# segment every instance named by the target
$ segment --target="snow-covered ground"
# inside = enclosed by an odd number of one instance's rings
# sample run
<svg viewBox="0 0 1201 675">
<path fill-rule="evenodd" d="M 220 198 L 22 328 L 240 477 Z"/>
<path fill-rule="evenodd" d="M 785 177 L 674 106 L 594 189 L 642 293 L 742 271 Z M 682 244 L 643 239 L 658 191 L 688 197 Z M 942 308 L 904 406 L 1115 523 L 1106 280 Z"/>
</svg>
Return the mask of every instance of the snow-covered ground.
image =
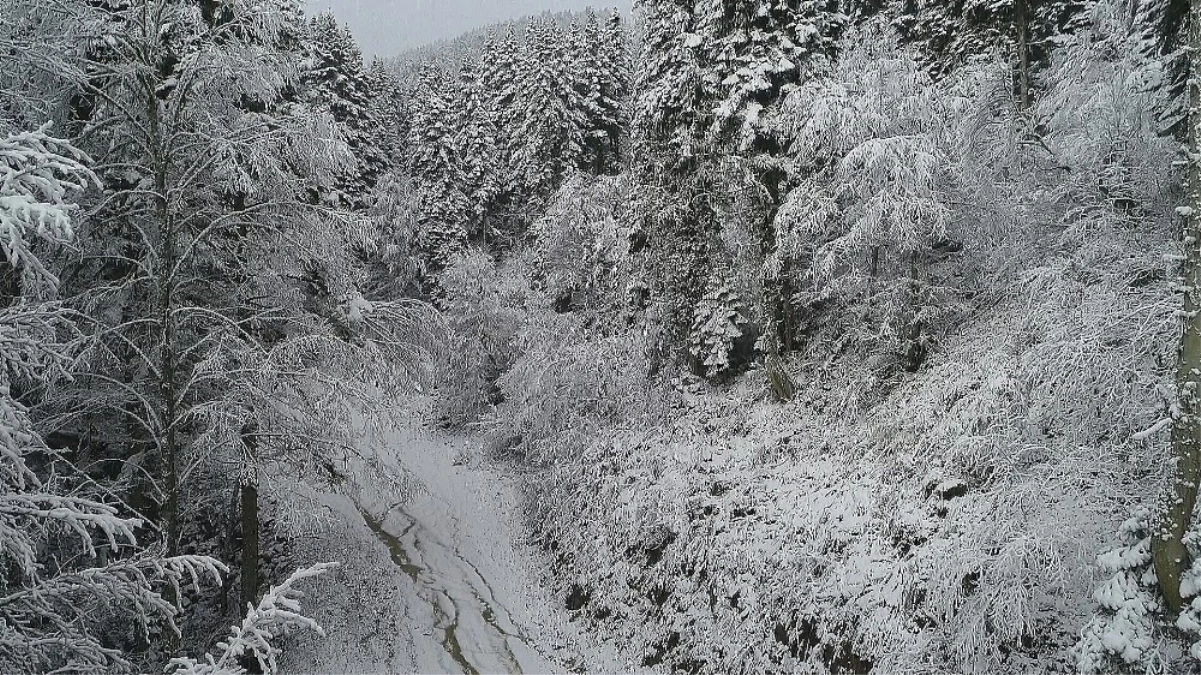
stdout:
<svg viewBox="0 0 1201 675">
<path fill-rule="evenodd" d="M 287 647 L 281 665 L 284 673 L 496 673 L 629 672 L 629 666 L 619 663 L 613 650 L 596 645 L 568 621 L 566 609 L 538 584 L 539 554 L 527 543 L 520 519 L 520 497 L 515 481 L 497 468 L 462 460 L 472 454 L 471 440 L 443 437 L 416 427 L 389 433 L 379 451 L 383 466 L 363 476 L 361 489 L 338 495 L 310 494 L 322 515 L 297 531 L 296 551 L 304 561 L 338 560 L 343 563 L 336 573 L 321 581 L 306 600 L 306 605 L 326 630 L 326 638 L 298 634 Z"/>
</svg>

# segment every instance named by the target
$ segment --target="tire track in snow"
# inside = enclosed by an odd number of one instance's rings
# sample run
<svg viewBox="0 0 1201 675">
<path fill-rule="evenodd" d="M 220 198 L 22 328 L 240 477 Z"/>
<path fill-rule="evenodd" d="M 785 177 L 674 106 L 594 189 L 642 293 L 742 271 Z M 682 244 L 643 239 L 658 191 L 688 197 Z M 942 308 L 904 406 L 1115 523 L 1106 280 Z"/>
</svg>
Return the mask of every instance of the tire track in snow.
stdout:
<svg viewBox="0 0 1201 675">
<path fill-rule="evenodd" d="M 435 620 L 434 629 L 442 633 L 441 648 L 464 675 L 478 675 L 482 672 L 564 672 L 566 668 L 547 657 L 516 624 L 511 613 L 497 598 L 494 589 L 477 565 L 463 556 L 456 541 L 448 546 L 425 527 L 418 517 L 397 505 L 377 519 L 360 505 L 358 511 L 368 528 L 387 549 L 393 562 L 416 585 L 418 596 L 431 607 Z M 408 522 L 401 529 L 389 525 L 398 518 Z M 460 528 L 454 527 L 454 534 L 460 534 Z"/>
</svg>

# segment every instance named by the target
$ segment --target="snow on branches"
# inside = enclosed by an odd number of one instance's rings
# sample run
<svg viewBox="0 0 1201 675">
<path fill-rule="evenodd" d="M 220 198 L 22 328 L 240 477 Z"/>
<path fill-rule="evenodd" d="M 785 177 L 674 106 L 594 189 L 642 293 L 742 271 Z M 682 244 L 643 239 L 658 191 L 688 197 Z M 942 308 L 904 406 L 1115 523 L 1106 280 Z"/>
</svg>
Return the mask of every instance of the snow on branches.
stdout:
<svg viewBox="0 0 1201 675">
<path fill-rule="evenodd" d="M 739 296 L 725 284 L 715 279 L 697 306 L 689 339 L 689 353 L 701 365 L 701 369 L 707 377 L 716 378 L 728 373 L 731 367 L 732 352 L 736 341 L 743 336 L 743 327 L 748 321 L 741 311 L 742 305 Z"/>
<path fill-rule="evenodd" d="M 1151 614 L 1162 610 L 1155 587 L 1155 574 L 1151 566 L 1150 533 L 1150 513 L 1144 508 L 1121 525 L 1121 545 L 1098 557 L 1098 564 L 1103 572 L 1110 575 L 1097 589 L 1093 596 L 1101 610 L 1083 630 L 1081 640 L 1076 650 L 1078 672 L 1086 674 L 1105 672 L 1114 657 L 1127 664 L 1137 663 L 1153 649 L 1155 625 Z"/>
<path fill-rule="evenodd" d="M 187 657 L 172 659 L 167 671 L 172 675 L 242 675 L 247 672 L 240 661 L 248 655 L 256 660 L 263 672 L 274 673 L 278 671 L 277 658 L 281 650 L 271 643 L 274 639 L 295 629 L 307 629 L 324 636 L 323 631 L 316 621 L 304 615 L 300 603 L 303 593 L 295 587 L 300 582 L 320 575 L 336 567 L 338 563 L 321 563 L 296 571 L 286 580 L 266 593 L 256 606 L 250 608 L 240 625 L 231 627 L 229 637 L 217 644 L 217 654 L 206 654 L 203 662 Z"/>
<path fill-rule="evenodd" d="M 98 180 L 85 165 L 87 157 L 64 141 L 48 135 L 49 123 L 34 131 L 15 134 L 0 139 L 0 251 L 9 264 L 19 270 L 27 283 L 44 285 L 53 288 L 58 282 L 30 249 L 34 240 L 39 239 L 61 244 L 70 240 L 73 235 L 71 216 L 76 207 L 67 201 L 70 194 L 82 191 Z"/>
<path fill-rule="evenodd" d="M 172 628 L 177 608 L 156 589 L 165 584 L 178 591 L 180 580 L 190 578 L 195 586 L 203 574 L 218 579 L 223 567 L 211 559 L 195 556 L 165 558 L 140 552 L 135 533 L 144 523 L 81 476 L 45 443 L 13 389 L 16 382 L 44 386 L 67 375 L 72 347 L 58 336 L 70 328 L 70 320 L 60 305 L 53 303 L 30 304 L 18 297 L 12 305 L 0 307 L 0 568 L 0 670 L 7 672 L 113 672 L 131 668 L 122 652 L 105 644 L 101 624 L 115 611 L 138 622 L 145 638 L 152 618 L 164 618 Z M 83 163 L 87 158 L 64 141 L 48 136 L 45 128 L 0 139 L 0 240 L 7 264 L 25 272 L 26 291 L 53 289 L 57 281 L 31 249 L 31 237 L 63 244 L 73 236 L 71 193 L 81 191 L 96 178 Z"/>
</svg>

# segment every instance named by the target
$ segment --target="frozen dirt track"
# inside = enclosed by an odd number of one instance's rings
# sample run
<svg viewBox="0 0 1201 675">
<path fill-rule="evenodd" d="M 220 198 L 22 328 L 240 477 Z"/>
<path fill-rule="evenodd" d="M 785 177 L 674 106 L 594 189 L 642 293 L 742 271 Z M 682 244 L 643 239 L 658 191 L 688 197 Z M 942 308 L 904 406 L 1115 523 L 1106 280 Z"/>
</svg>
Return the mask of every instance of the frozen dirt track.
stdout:
<svg viewBox="0 0 1201 675">
<path fill-rule="evenodd" d="M 512 578 L 518 571 L 505 568 L 505 559 L 494 558 L 483 544 L 489 535 L 504 534 L 504 527 L 488 528 L 488 520 L 497 518 L 501 512 L 471 514 L 472 494 L 456 478 L 459 467 L 440 467 L 452 472 L 447 476 L 432 476 L 429 483 L 419 478 L 410 497 L 376 516 L 361 506 L 365 524 L 386 548 L 393 563 L 412 581 L 414 592 L 422 605 L 420 635 L 428 640 L 415 640 L 417 667 L 421 672 L 473 673 L 539 673 L 564 672 L 564 666 L 541 653 L 535 643 L 519 628 L 507 606 L 516 600 L 499 595 L 488 577 Z M 439 488 L 451 488 L 449 495 Z"/>
<path fill-rule="evenodd" d="M 537 582 L 536 561 L 523 536 L 518 517 L 520 502 L 514 482 L 495 470 L 455 464 L 465 442 L 414 429 L 389 434 L 380 453 L 386 471 L 366 473 L 356 495 L 313 495 L 326 517 L 305 536 L 312 556 L 344 562 L 335 575 L 325 580 L 310 595 L 309 605 L 328 633 L 326 638 L 298 636 L 296 645 L 285 651 L 284 673 L 510 673 L 625 672 L 610 651 L 593 646 L 567 620 L 565 611 Z"/>
</svg>

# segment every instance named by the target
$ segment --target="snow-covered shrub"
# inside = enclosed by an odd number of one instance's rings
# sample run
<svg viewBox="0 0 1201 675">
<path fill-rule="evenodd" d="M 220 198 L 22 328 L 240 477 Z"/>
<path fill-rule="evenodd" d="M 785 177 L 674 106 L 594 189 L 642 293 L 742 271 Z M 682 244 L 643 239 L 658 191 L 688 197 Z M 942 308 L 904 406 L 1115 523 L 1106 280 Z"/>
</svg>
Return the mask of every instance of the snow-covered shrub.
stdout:
<svg viewBox="0 0 1201 675">
<path fill-rule="evenodd" d="M 743 336 L 743 329 L 748 319 L 742 314 L 741 298 L 716 276 L 709 289 L 697 305 L 689 338 L 689 352 L 697 364 L 696 370 L 713 380 L 729 373 L 732 367 L 732 352 L 736 342 Z"/>
<path fill-rule="evenodd" d="M 1163 611 L 1151 562 L 1151 534 L 1150 513 L 1144 508 L 1121 525 L 1119 546 L 1098 557 L 1097 563 L 1106 578 L 1092 596 L 1101 611 L 1084 627 L 1077 649 L 1076 665 L 1078 672 L 1089 675 L 1111 671 L 1111 666 L 1118 664 L 1132 665 L 1143 661 L 1154 652 L 1157 628 L 1154 615 Z"/>
<path fill-rule="evenodd" d="M 1181 202 L 1178 149 L 1170 137 L 1161 135 L 1157 114 L 1169 89 L 1166 60 L 1147 58 L 1137 36 L 1128 30 L 1127 6 L 1120 2 L 1100 2 L 1090 9 L 1089 22 L 1054 51 L 1046 92 L 1034 110 L 1046 123 L 1045 148 L 1065 170 L 1051 197 L 1063 204 L 1058 249 L 1074 252 L 1070 260 L 1048 261 L 1055 267 L 1030 273 L 1031 291 L 1046 296 L 1048 289 L 1034 290 L 1033 285 L 1056 284 L 1061 306 L 1085 307 L 1083 314 L 1097 323 L 1083 329 L 1061 319 L 1046 347 L 1056 352 L 1038 360 L 1046 378 L 1072 388 L 1055 392 L 1056 400 L 1035 411 L 1046 427 L 1065 426 L 1074 434 L 1093 435 L 1098 428 L 1112 429 L 1128 447 L 1129 458 L 1156 480 L 1165 462 L 1166 428 L 1173 396 L 1162 375 L 1176 359 L 1176 322 L 1173 316 L 1179 302 L 1168 287 L 1176 251 L 1169 243 L 1175 235 L 1173 205 Z M 1097 608 L 1076 649 L 1081 672 L 1108 672 L 1115 669 L 1170 671 L 1176 654 L 1156 587 L 1147 539 L 1152 517 L 1143 510 L 1120 526 L 1121 546 L 1097 559 L 1104 580 L 1093 596 Z M 1193 633 L 1191 602 L 1178 618 L 1176 627 Z M 1140 484 L 1134 494 L 1139 502 L 1152 503 L 1154 481 L 1151 488 Z M 1079 289 L 1096 285 L 1098 279 L 1106 280 L 1106 292 L 1081 296 Z M 1158 240 L 1157 260 L 1145 257 L 1147 239 Z M 1075 400 L 1086 391 L 1091 392 L 1088 405 Z M 1102 355 L 1090 363 L 1082 361 L 1081 354 Z M 1039 318 L 1051 325 L 1051 315 Z"/>
<path fill-rule="evenodd" d="M 639 334 L 626 332 L 604 335 L 588 330 L 573 315 L 560 315 L 544 309 L 531 315 L 530 321 L 514 336 L 519 355 L 510 368 L 497 382 L 504 399 L 489 420 L 490 434 L 496 444 L 520 447 L 532 461 L 551 464 L 571 459 L 602 430 L 628 425 L 661 414 L 661 402 L 648 377 L 648 357 L 645 343 Z"/>
<path fill-rule="evenodd" d="M 1160 595 L 1152 559 L 1153 516 L 1147 508 L 1140 508 L 1119 527 L 1119 546 L 1097 557 L 1097 564 L 1104 578 L 1092 595 L 1098 608 L 1082 631 L 1075 649 L 1077 671 L 1085 675 L 1140 670 L 1161 673 L 1174 658 L 1166 629 L 1170 619 Z M 1195 526 L 1185 538 L 1194 563 L 1181 577 L 1181 595 L 1187 601 L 1173 624 L 1189 641 L 1188 655 L 1195 661 L 1201 661 L 1201 565 L 1198 561 L 1200 532 Z"/>
<path fill-rule="evenodd" d="M 845 36 L 840 58 L 831 75 L 803 83 L 786 98 L 776 123 L 789 142 L 802 180 L 787 196 L 776 217 L 777 251 L 767 262 L 773 271 L 791 265 L 802 275 L 799 285 L 806 305 L 835 302 L 847 319 L 843 327 L 858 341 L 880 341 L 893 351 L 902 351 L 943 319 L 955 296 L 928 279 L 928 258 L 948 242 L 949 211 L 944 194 L 952 182 L 947 116 L 956 97 L 946 88 L 937 85 L 911 55 L 898 47 L 896 37 L 885 26 L 870 24 Z"/>
<path fill-rule="evenodd" d="M 1088 249 L 1058 251 L 1054 264 L 1039 268 L 1039 258 L 1027 259 L 1026 284 L 1011 286 L 995 316 L 955 336 L 953 352 L 931 364 L 928 382 L 919 389 L 904 389 L 894 394 L 896 412 L 872 415 L 866 441 L 884 453 L 907 453 L 910 445 L 926 460 L 910 466 L 915 479 L 937 466 L 929 482 L 933 493 L 966 494 L 948 501 L 947 529 L 939 528 L 914 553 L 915 578 L 927 580 L 917 585 L 915 614 L 953 617 L 928 634 L 931 644 L 955 650 L 957 669 L 984 673 L 1035 655 L 1065 650 L 1089 612 L 1092 564 L 1116 513 L 1127 509 L 1115 495 L 1145 494 L 1162 462 L 1161 448 L 1131 438 L 1162 416 L 1159 365 L 1172 353 L 1170 319 L 1148 320 L 1146 312 L 1170 301 L 1166 288 L 1129 284 L 1131 270 L 1157 263 L 1165 242 L 1162 234 L 1136 241 L 1129 234 L 1103 230 L 1104 247 L 1124 252 L 1119 256 L 1091 260 Z M 915 654 L 900 649 L 886 662 L 899 670 L 910 667 Z M 1006 551 L 1030 551 L 1007 562 Z M 943 481 L 958 481 L 956 491 L 947 490 Z M 970 593 L 958 583 L 971 575 Z"/>
<path fill-rule="evenodd" d="M 271 674 L 278 672 L 277 658 L 281 650 L 271 643 L 283 634 L 299 629 L 311 630 L 320 635 L 325 634 L 316 621 L 302 613 L 300 601 L 304 594 L 294 586 L 300 582 L 319 575 L 335 567 L 337 563 L 322 563 L 292 573 L 284 582 L 271 588 L 255 606 L 250 608 L 240 624 L 232 627 L 229 636 L 216 645 L 216 654 L 209 652 L 202 662 L 190 657 L 172 658 L 166 671 L 172 675 L 243 675 L 248 672 L 243 665 L 245 657 L 253 657 L 261 672 Z"/>
<path fill-rule="evenodd" d="M 583 309 L 595 313 L 601 321 L 614 322 L 626 307 L 624 288 L 632 281 L 632 268 L 629 253 L 629 228 L 626 222 L 632 193 L 626 176 L 594 178 L 577 173 L 567 180 L 554 196 L 545 215 L 531 226 L 539 272 L 542 276 L 546 292 L 561 308 Z"/>
<path fill-rule="evenodd" d="M 512 255 L 499 263 L 482 250 L 473 248 L 452 259 L 438 279 L 444 294 L 442 309 L 453 335 L 453 342 L 446 351 L 449 360 L 443 365 L 446 384 L 439 392 L 438 415 L 443 422 L 455 426 L 474 421 L 504 397 L 496 385 L 497 379 L 511 368 L 521 352 L 517 337 L 529 314 L 540 310 L 549 311 L 550 301 L 541 293 L 531 288 L 532 266 L 526 255 Z"/>
<path fill-rule="evenodd" d="M 488 420 L 495 445 L 519 446 L 529 453 L 550 452 L 552 438 L 565 433 L 586 434 L 594 423 L 619 421 L 644 394 L 646 367 L 642 336 L 631 327 L 631 286 L 634 281 L 628 254 L 629 234 L 623 221 L 630 192 L 623 177 L 590 178 L 578 176 L 569 180 L 556 194 L 547 213 L 532 226 L 533 247 L 513 253 L 498 262 L 476 249 L 456 258 L 440 276 L 445 312 L 458 338 L 448 373 L 461 383 L 445 390 L 440 412 L 451 423 L 470 421 L 499 405 Z"/>
<path fill-rule="evenodd" d="M 870 662 L 878 672 L 1044 672 L 1062 666 L 1088 609 L 1092 558 L 1107 526 L 1106 513 L 1118 488 L 1128 448 L 1108 442 L 1154 397 L 1153 387 L 1132 383 L 1127 414 L 1106 399 L 1101 404 L 1117 414 L 1103 427 L 1067 433 L 1066 426 L 1048 429 L 1059 441 L 1027 421 L 1028 402 L 1053 403 L 1011 360 L 1021 336 L 1009 313 L 1038 300 L 1036 296 L 957 337 L 952 350 L 858 419 L 848 419 L 840 399 L 863 368 L 855 365 L 805 372 L 794 404 L 762 407 L 751 402 L 744 385 L 702 401 L 685 417 L 655 428 L 596 434 L 579 461 L 554 471 L 539 520 L 548 540 L 571 557 L 569 577 L 592 597 L 586 611 L 627 641 L 636 657 L 706 673 L 851 670 Z M 1099 424 L 1074 413 L 1066 423 L 1080 427 Z M 1097 356 L 1083 353 L 1090 373 Z"/>
</svg>

